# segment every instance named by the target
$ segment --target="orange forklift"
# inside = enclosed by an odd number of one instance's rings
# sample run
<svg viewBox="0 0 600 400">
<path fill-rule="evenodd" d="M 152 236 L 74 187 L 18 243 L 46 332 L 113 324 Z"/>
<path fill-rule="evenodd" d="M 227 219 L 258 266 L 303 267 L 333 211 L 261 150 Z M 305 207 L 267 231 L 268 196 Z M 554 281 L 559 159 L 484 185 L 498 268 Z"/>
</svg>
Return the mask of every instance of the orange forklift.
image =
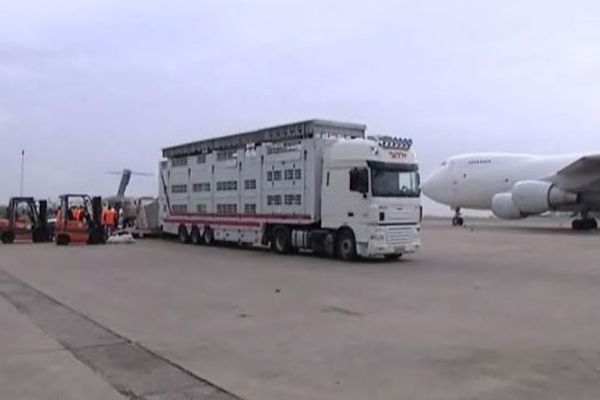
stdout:
<svg viewBox="0 0 600 400">
<path fill-rule="evenodd" d="M 3 243 L 8 244 L 12 243 L 16 240 L 23 241 L 31 241 L 35 243 L 42 242 L 47 242 L 51 240 L 51 236 L 47 218 L 47 202 L 44 200 L 39 200 L 37 208 L 34 198 L 30 197 L 14 197 L 10 199 L 5 218 L 0 218 L 0 239 Z"/>
<path fill-rule="evenodd" d="M 68 245 L 72 243 L 87 244 L 104 244 L 106 240 L 104 229 L 101 223 L 102 207 L 102 201 L 101 197 L 91 197 L 85 194 L 65 194 L 60 196 L 60 207 L 57 212 L 55 230 L 55 241 L 57 245 Z"/>
</svg>

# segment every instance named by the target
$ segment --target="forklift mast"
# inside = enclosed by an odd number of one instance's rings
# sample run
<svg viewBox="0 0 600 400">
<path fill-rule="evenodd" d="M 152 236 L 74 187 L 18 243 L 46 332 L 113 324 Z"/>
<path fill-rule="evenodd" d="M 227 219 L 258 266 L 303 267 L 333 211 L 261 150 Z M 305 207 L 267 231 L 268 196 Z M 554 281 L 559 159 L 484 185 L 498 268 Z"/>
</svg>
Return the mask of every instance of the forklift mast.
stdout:
<svg viewBox="0 0 600 400">
<path fill-rule="evenodd" d="M 101 226 L 101 218 L 103 209 L 102 204 L 102 198 L 98 196 L 96 196 L 92 198 L 92 219 L 95 225 L 97 226 Z"/>
<path fill-rule="evenodd" d="M 39 200 L 38 203 L 38 217 L 39 225 L 45 227 L 45 229 L 48 225 L 48 205 L 47 200 Z"/>
</svg>

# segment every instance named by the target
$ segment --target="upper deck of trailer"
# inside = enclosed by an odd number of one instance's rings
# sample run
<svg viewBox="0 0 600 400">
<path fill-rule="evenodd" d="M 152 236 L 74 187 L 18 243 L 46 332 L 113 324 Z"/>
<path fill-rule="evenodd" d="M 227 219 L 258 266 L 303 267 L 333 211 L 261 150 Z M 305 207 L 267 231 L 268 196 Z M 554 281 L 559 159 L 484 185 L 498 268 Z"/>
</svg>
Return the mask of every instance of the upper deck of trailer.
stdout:
<svg viewBox="0 0 600 400">
<path fill-rule="evenodd" d="M 365 138 L 366 125 L 352 123 L 319 119 L 308 120 L 280 125 L 229 135 L 182 144 L 165 148 L 162 151 L 165 158 L 183 157 L 223 150 L 242 148 L 248 145 L 257 145 L 267 142 L 271 143 L 297 139 L 303 139 L 315 137 L 330 137 Z"/>
</svg>

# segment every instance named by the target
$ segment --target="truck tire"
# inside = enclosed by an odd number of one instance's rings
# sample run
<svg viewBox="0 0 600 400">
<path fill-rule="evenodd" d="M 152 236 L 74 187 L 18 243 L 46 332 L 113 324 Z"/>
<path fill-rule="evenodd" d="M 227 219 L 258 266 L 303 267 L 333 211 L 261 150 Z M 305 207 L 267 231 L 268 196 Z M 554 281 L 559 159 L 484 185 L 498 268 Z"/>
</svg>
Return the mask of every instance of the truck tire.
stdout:
<svg viewBox="0 0 600 400">
<path fill-rule="evenodd" d="M 346 261 L 352 261 L 357 258 L 356 243 L 355 237 L 353 233 L 350 229 L 341 229 L 338 235 L 337 242 L 337 254 L 340 259 Z"/>
<path fill-rule="evenodd" d="M 400 254 L 388 254 L 384 256 L 385 259 L 389 261 L 395 261 L 401 258 L 402 256 L 401 252 Z"/>
<path fill-rule="evenodd" d="M 181 244 L 186 244 L 190 242 L 190 238 L 187 231 L 187 228 L 183 224 L 179 226 L 178 231 L 178 238 Z"/>
<path fill-rule="evenodd" d="M 204 229 L 202 236 L 202 240 L 205 245 L 209 246 L 213 245 L 215 240 L 214 237 L 214 233 L 212 229 L 208 226 L 207 225 Z"/>
<path fill-rule="evenodd" d="M 291 236 L 290 231 L 287 227 L 283 226 L 279 226 L 274 229 L 271 236 L 271 246 L 274 251 L 280 254 L 288 254 L 292 251 L 291 240 Z"/>
<path fill-rule="evenodd" d="M 10 244 L 14 242 L 15 238 L 15 236 L 13 232 L 8 231 L 2 233 L 0 238 L 3 244 Z"/>
<path fill-rule="evenodd" d="M 335 232 L 330 232 L 325 236 L 324 243 L 324 249 L 326 257 L 335 258 L 336 256 L 337 251 L 336 246 L 336 237 Z"/>
<path fill-rule="evenodd" d="M 199 230 L 197 226 L 194 225 L 192 228 L 190 236 L 191 242 L 191 243 L 195 245 L 199 245 L 202 244 L 202 240 L 203 241 Z"/>
</svg>

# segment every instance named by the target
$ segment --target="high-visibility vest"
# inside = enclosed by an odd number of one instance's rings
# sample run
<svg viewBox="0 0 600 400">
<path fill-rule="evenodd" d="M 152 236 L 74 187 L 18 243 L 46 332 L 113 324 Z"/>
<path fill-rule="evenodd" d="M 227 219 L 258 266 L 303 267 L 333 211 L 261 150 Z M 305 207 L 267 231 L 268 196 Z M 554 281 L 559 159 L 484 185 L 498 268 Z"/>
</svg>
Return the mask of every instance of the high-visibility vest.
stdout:
<svg viewBox="0 0 600 400">
<path fill-rule="evenodd" d="M 103 220 L 103 225 L 109 226 L 113 226 L 115 225 L 114 218 L 115 213 L 114 209 L 108 209 L 103 212 L 102 222 Z"/>
<path fill-rule="evenodd" d="M 103 225 L 110 226 L 114 225 L 113 224 L 112 217 L 112 211 L 114 211 L 110 209 L 106 209 L 103 213 L 102 218 Z"/>
</svg>

